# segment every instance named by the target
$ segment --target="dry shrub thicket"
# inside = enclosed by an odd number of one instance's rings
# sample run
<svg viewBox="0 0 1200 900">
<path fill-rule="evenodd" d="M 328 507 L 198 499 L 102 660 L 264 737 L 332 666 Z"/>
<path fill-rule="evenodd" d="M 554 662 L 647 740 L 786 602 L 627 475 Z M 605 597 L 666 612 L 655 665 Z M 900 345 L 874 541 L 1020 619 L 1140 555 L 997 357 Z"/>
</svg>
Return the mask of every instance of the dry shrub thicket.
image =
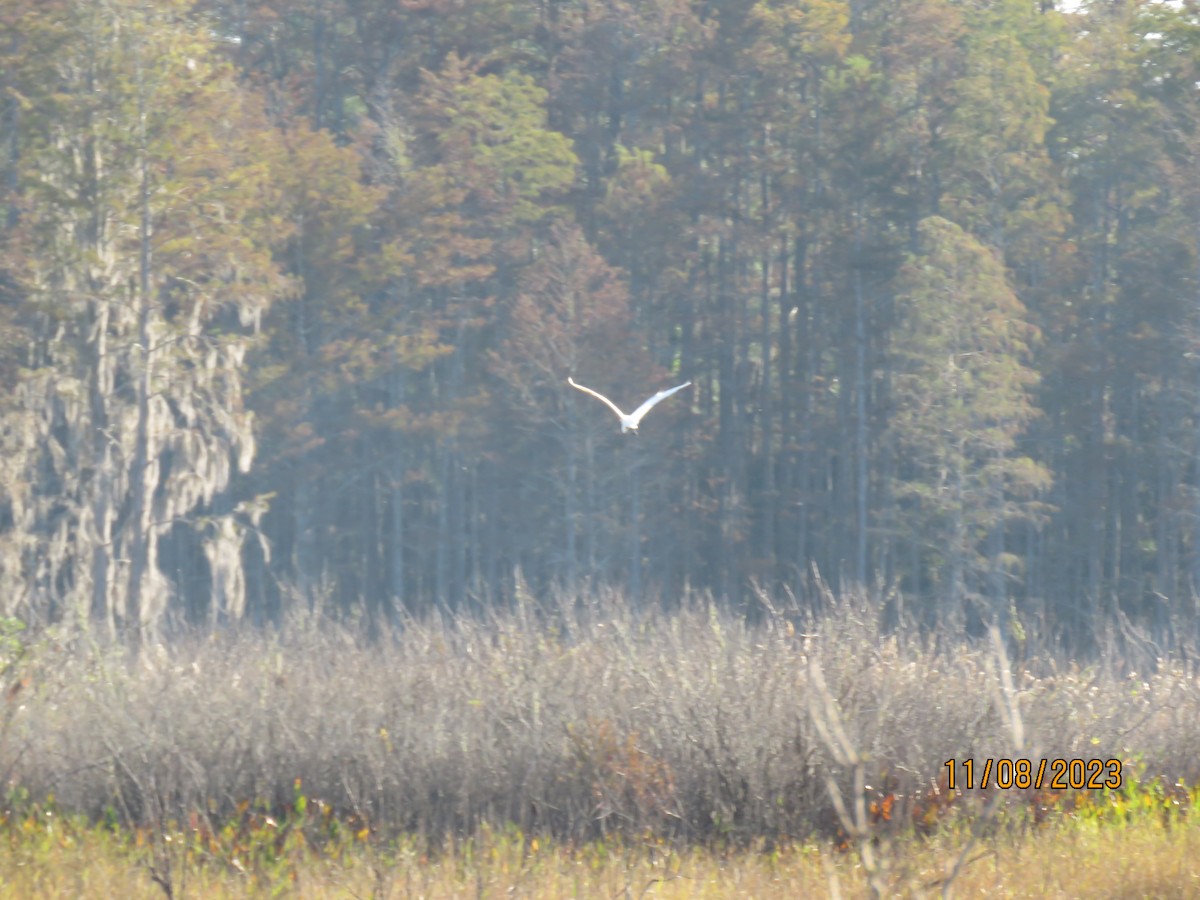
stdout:
<svg viewBox="0 0 1200 900">
<path fill-rule="evenodd" d="M 850 598 L 833 603 L 820 618 L 771 612 L 755 625 L 702 601 L 670 613 L 637 614 L 613 594 L 543 606 L 529 600 L 486 617 L 409 622 L 382 641 L 367 642 L 325 622 L 297 620 L 278 633 L 221 634 L 146 650 L 133 662 L 117 651 L 42 637 L 8 666 L 0 728 L 0 772 L 10 790 L 35 799 L 51 794 L 60 808 L 144 825 L 196 812 L 227 817 L 243 799 L 286 806 L 297 790 L 386 831 L 410 831 L 435 838 L 501 822 L 575 841 L 607 833 L 665 833 L 688 841 L 743 840 L 837 832 L 833 794 L 852 794 L 853 774 L 827 732 L 831 713 L 861 765 L 860 777 L 871 797 L 885 790 L 905 799 L 927 794 L 950 759 L 1014 756 L 1011 705 L 1020 711 L 1026 756 L 1116 758 L 1143 765 L 1147 776 L 1194 784 L 1200 776 L 1200 687 L 1194 663 L 1184 655 L 1133 666 L 1112 653 L 1089 666 L 1030 652 L 1011 672 L 1014 697 L 1006 707 L 992 644 L 881 629 L 878 603 Z"/>
</svg>

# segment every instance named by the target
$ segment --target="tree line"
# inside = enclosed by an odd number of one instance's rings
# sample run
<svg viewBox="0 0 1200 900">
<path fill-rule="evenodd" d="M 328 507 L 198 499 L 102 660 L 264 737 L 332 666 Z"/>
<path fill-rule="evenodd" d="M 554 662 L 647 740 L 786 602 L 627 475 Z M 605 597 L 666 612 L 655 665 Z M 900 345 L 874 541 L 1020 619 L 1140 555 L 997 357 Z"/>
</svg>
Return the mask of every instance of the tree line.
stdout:
<svg viewBox="0 0 1200 900">
<path fill-rule="evenodd" d="M 645 602 L 700 589 L 739 604 L 756 588 L 802 594 L 814 569 L 839 587 L 877 586 L 929 621 L 994 621 L 1083 635 L 1097 619 L 1130 618 L 1164 635 L 1193 615 L 1200 572 L 1200 370 L 1195 353 L 1200 297 L 1200 4 L 1093 0 L 1069 12 L 1029 0 L 306 0 L 0 1 L 0 599 L 7 614 L 35 621 L 76 620 L 140 639 L 174 623 L 277 619 L 294 596 L 378 625 L 420 611 L 475 611 L 530 589 L 618 586 Z M 654 411 L 637 436 L 621 436 L 610 412 L 566 385 L 569 374 L 627 406 L 682 379 L 695 385 Z"/>
</svg>

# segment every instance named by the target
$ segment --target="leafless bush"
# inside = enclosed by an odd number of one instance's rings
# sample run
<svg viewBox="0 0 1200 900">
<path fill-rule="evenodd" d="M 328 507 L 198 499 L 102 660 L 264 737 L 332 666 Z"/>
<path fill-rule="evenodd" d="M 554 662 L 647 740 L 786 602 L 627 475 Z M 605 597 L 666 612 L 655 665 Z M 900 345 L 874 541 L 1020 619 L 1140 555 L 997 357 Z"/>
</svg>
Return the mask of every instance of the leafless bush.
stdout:
<svg viewBox="0 0 1200 900">
<path fill-rule="evenodd" d="M 144 824 L 197 812 L 226 817 L 245 799 L 285 807 L 297 790 L 381 827 L 439 836 L 506 822 L 572 839 L 651 830 L 693 840 L 743 840 L 835 831 L 839 820 L 828 788 L 832 778 L 851 801 L 854 787 L 814 712 L 833 703 L 866 792 L 915 796 L 935 782 L 947 760 L 1013 756 L 1013 724 L 1003 710 L 1019 710 L 1026 752 L 1047 756 L 1139 759 L 1150 774 L 1193 782 L 1199 777 L 1200 683 L 1190 662 L 1161 659 L 1149 675 L 1101 663 L 1085 667 L 1028 653 L 1012 673 L 1011 696 L 997 704 L 993 649 L 988 642 L 929 640 L 912 630 L 882 631 L 878 602 L 842 597 L 817 619 L 778 609 L 754 625 L 700 601 L 673 613 L 637 614 L 615 595 L 587 598 L 559 597 L 541 609 L 530 599 L 488 617 L 414 621 L 372 643 L 318 620 L 295 620 L 277 634 L 248 631 L 208 636 L 147 650 L 134 662 L 117 650 L 43 642 L 23 670 L 23 688 L 0 701 L 9 704 L 0 764 L 11 788 L 36 798 L 52 793 L 62 808 Z M 813 671 L 821 672 L 820 703 L 814 703 Z"/>
</svg>

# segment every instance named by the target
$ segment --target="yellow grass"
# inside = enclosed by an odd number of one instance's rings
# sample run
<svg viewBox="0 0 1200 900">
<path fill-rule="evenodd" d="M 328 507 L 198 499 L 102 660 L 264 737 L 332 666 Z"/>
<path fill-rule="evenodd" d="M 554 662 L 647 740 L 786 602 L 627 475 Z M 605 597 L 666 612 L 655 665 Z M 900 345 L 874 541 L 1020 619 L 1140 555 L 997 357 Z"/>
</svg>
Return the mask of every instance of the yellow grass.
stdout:
<svg viewBox="0 0 1200 900">
<path fill-rule="evenodd" d="M 588 897 L 677 898 L 867 896 L 867 881 L 856 853 L 815 846 L 719 853 L 696 849 L 676 850 L 653 840 L 629 846 L 595 844 L 573 849 L 528 839 L 516 833 L 487 833 L 426 856 L 407 841 L 386 850 L 360 842 L 322 853 L 303 846 L 268 869 L 235 859 L 217 859 L 183 849 L 181 835 L 155 849 L 95 828 L 73 827 L 10 828 L 0 840 L 0 897 L 166 897 L 152 875 L 168 876 L 175 897 L 241 897 L 245 896 L 442 898 L 519 896 L 533 898 Z M 955 897 L 1019 897 L 1160 898 L 1200 896 L 1200 823 L 1179 822 L 1169 829 L 1149 817 L 1134 825 L 1100 825 L 1094 822 L 1068 822 L 1059 826 L 979 841 L 953 885 Z M 962 845 L 960 840 L 943 838 L 932 841 L 907 840 L 882 855 L 892 860 L 886 888 L 894 896 L 938 895 Z"/>
</svg>

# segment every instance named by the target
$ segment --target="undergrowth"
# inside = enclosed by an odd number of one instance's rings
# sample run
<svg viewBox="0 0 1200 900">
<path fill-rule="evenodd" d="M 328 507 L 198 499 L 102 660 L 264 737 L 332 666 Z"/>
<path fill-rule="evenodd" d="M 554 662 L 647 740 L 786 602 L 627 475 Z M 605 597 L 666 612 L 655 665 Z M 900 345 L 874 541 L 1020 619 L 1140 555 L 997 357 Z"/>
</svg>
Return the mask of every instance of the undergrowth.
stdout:
<svg viewBox="0 0 1200 900">
<path fill-rule="evenodd" d="M 909 877 L 905 858 L 912 843 L 960 834 L 957 875 L 971 866 L 977 848 L 1068 820 L 1081 828 L 1154 814 L 1172 822 L 1195 809 L 1200 772 L 1200 685 L 1191 656 L 1136 657 L 1113 650 L 1085 664 L 1042 652 L 1028 636 L 1015 662 L 998 642 L 882 626 L 878 603 L 852 598 L 828 601 L 822 617 L 772 607 L 754 624 L 700 601 L 670 612 L 639 613 L 612 596 L 523 603 L 487 616 L 411 621 L 373 642 L 325 621 L 297 619 L 279 632 L 220 632 L 145 649 L 136 659 L 83 635 L 6 628 L 0 650 L 0 766 L 10 796 L 2 825 L 12 847 L 21 835 L 85 833 L 146 857 L 156 880 L 177 889 L 180 873 L 211 868 L 280 885 L 320 859 L 331 866 L 359 853 L 433 855 L 450 844 L 465 854 L 479 835 L 517 835 L 526 847 L 662 846 L 672 851 L 797 847 L 815 839 L 864 862 L 876 894 Z M 1109 791 L 981 790 L 948 785 L 947 761 L 1117 760 L 1122 786 Z"/>
<path fill-rule="evenodd" d="M 833 896 L 872 888 L 868 874 L 851 848 L 822 842 L 752 842 L 745 847 L 684 845 L 649 832 L 639 837 L 612 836 L 577 844 L 523 832 L 514 825 L 481 828 L 471 836 L 434 841 L 413 835 L 384 838 L 366 822 L 338 820 L 327 803 L 308 797 L 297 783 L 293 800 L 278 816 L 267 812 L 263 803 L 244 803 L 225 821 L 196 810 L 183 821 L 170 820 L 132 828 L 63 811 L 51 797 L 39 803 L 19 795 L 10 797 L 0 821 L 0 896 L 63 894 L 182 898 L 186 896 L 510 896 L 516 892 L 529 897 L 589 896 Z M 963 867 L 955 864 L 970 824 L 962 819 L 947 820 L 931 833 L 907 829 L 883 889 L 890 896 L 952 895 L 1027 896 L 1185 896 L 1200 876 L 1200 792 L 1163 790 L 1157 783 L 1134 782 L 1121 790 L 1092 794 L 1076 792 L 1034 828 L 1026 804 L 1009 805 Z M 1164 859 L 1192 859 L 1174 873 Z M 891 827 L 881 815 L 876 826 Z"/>
</svg>

